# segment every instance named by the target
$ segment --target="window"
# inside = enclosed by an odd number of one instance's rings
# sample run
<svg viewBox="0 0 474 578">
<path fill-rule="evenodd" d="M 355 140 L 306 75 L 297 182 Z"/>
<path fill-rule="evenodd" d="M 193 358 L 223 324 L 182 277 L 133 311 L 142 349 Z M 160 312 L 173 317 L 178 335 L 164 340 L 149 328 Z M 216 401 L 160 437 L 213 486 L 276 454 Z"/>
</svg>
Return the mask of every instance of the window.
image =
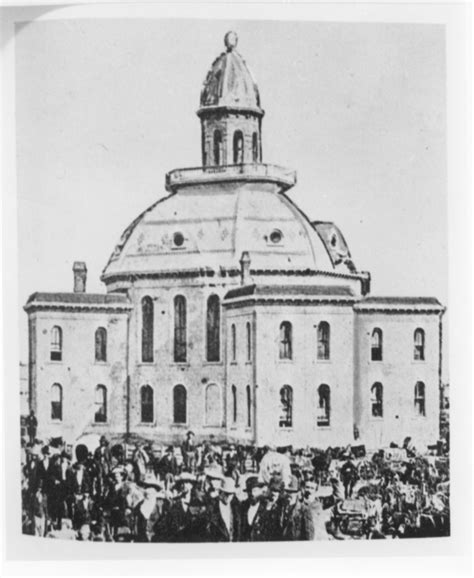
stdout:
<svg viewBox="0 0 474 578">
<path fill-rule="evenodd" d="M 425 386 L 423 382 L 417 382 L 415 386 L 414 397 L 415 410 L 417 415 L 422 416 L 426 416 L 425 405 Z"/>
<path fill-rule="evenodd" d="M 252 418 L 252 407 L 251 390 L 250 385 L 247 385 L 246 390 L 247 413 L 247 427 L 251 428 Z"/>
<path fill-rule="evenodd" d="M 105 362 L 107 359 L 107 332 L 105 328 L 99 327 L 95 333 L 95 361 L 101 362 Z"/>
<path fill-rule="evenodd" d="M 187 357 L 186 314 L 186 300 L 184 296 L 179 295 L 174 298 L 174 362 L 186 362 Z"/>
<path fill-rule="evenodd" d="M 330 426 L 330 390 L 329 385 L 323 384 L 318 387 L 318 403 L 317 426 Z"/>
<path fill-rule="evenodd" d="M 425 333 L 423 329 L 419 328 L 414 331 L 414 359 L 422 361 L 425 359 Z"/>
<path fill-rule="evenodd" d="M 317 337 L 318 341 L 317 346 L 317 358 L 320 360 L 330 360 L 330 327 L 328 323 L 323 321 L 324 322 L 319 323 L 317 331 Z"/>
<path fill-rule="evenodd" d="M 279 355 L 280 359 L 292 359 L 292 326 L 290 322 L 285 321 L 280 324 L 280 348 Z"/>
<path fill-rule="evenodd" d="M 239 130 L 235 131 L 233 139 L 233 164 L 242 164 L 244 155 L 243 146 L 243 133 Z"/>
<path fill-rule="evenodd" d="M 51 331 L 51 338 L 50 359 L 53 361 L 62 361 L 62 329 L 58 326 L 54 326 Z"/>
<path fill-rule="evenodd" d="M 207 316 L 206 323 L 207 327 L 206 336 L 206 347 L 207 361 L 212 362 L 216 362 L 220 360 L 220 303 L 218 295 L 212 295 L 208 298 L 207 305 Z"/>
<path fill-rule="evenodd" d="M 210 384 L 206 387 L 205 394 L 205 415 L 206 425 L 211 426 L 221 426 L 222 419 L 221 418 L 221 398 L 220 389 L 217 384 Z"/>
<path fill-rule="evenodd" d="M 371 412 L 373 417 L 383 417 L 383 388 L 382 384 L 377 382 L 378 383 L 374 383 L 371 389 Z"/>
<path fill-rule="evenodd" d="M 236 328 L 234 324 L 232 324 L 231 329 L 231 356 L 232 362 L 236 362 Z"/>
<path fill-rule="evenodd" d="M 383 357 L 383 337 L 382 330 L 378 328 L 375 328 L 372 333 L 371 346 L 371 361 L 381 361 Z"/>
<path fill-rule="evenodd" d="M 63 407 L 63 397 L 62 386 L 56 383 L 52 385 L 51 392 L 51 420 L 62 421 L 63 410 L 62 405 Z"/>
<path fill-rule="evenodd" d="M 231 390 L 232 396 L 232 419 L 233 423 L 237 423 L 237 390 L 235 385 L 233 385 Z"/>
<path fill-rule="evenodd" d="M 276 229 L 272 231 L 269 237 L 271 242 L 275 244 L 280 244 L 283 238 L 283 235 L 281 231 L 277 229 Z"/>
<path fill-rule="evenodd" d="M 252 136 L 252 158 L 254 163 L 258 162 L 259 158 L 258 134 L 255 131 Z"/>
<path fill-rule="evenodd" d="M 95 402 L 95 412 L 94 419 L 95 423 L 105 423 L 107 420 L 107 388 L 103 385 L 98 385 L 96 389 Z"/>
<path fill-rule="evenodd" d="M 182 247 L 184 243 L 184 235 L 180 232 L 175 232 L 173 236 L 173 243 L 175 247 Z"/>
<path fill-rule="evenodd" d="M 247 341 L 246 339 L 247 345 L 247 361 L 251 361 L 252 351 L 252 327 L 250 322 L 247 322 L 246 327 L 246 335 Z"/>
<path fill-rule="evenodd" d="M 293 389 L 288 385 L 286 385 L 281 388 L 280 393 L 280 410 L 279 427 L 287 427 L 289 428 L 293 426 Z"/>
<path fill-rule="evenodd" d="M 220 165 L 222 161 L 222 136 L 220 131 L 216 130 L 214 133 L 213 151 L 214 157 L 214 164 L 216 165 Z"/>
<path fill-rule="evenodd" d="M 142 300 L 142 362 L 153 362 L 154 321 L 154 308 L 152 298 L 146 295 Z"/>
<path fill-rule="evenodd" d="M 153 423 L 154 419 L 154 393 L 152 387 L 148 385 L 144 385 L 140 390 L 141 420 L 142 423 Z"/>
<path fill-rule="evenodd" d="M 175 424 L 186 424 L 187 420 L 187 393 L 185 387 L 182 385 L 175 385 L 173 392 L 173 419 Z"/>
</svg>

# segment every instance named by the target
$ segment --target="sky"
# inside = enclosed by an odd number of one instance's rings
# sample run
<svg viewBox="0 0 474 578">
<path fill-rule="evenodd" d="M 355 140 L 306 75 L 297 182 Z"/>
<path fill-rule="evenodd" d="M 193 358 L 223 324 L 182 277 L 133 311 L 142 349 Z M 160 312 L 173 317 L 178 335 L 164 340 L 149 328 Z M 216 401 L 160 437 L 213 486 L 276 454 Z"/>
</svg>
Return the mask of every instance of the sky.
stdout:
<svg viewBox="0 0 474 578">
<path fill-rule="evenodd" d="M 446 136 L 446 82 L 444 29 L 441 25 L 411 24 L 243 21 L 94 19 L 24 23 L 16 28 L 16 121 L 19 275 L 20 307 L 34 291 L 73 291 L 73 261 L 87 261 L 88 291 L 104 292 L 99 276 L 123 230 L 140 212 L 166 194 L 164 187 L 165 173 L 175 168 L 200 165 L 200 125 L 196 113 L 202 84 L 213 60 L 224 50 L 223 37 L 228 30 L 235 30 L 240 38 L 237 49 L 245 59 L 259 87 L 263 109 L 263 161 L 297 169 L 298 185 L 287 193 L 312 220 L 333 220 L 342 230 L 358 269 L 372 272 L 372 295 L 435 296 L 446 304 L 448 295 Z M 27 360 L 27 316 L 21 310 L 21 358 Z"/>
</svg>

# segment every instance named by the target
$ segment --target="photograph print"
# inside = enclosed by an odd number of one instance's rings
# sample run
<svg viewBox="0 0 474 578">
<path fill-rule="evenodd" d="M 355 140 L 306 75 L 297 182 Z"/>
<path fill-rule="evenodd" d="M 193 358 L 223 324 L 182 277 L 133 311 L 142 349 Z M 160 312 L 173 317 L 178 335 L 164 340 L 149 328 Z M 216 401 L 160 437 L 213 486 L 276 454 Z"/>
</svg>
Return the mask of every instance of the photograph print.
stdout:
<svg viewBox="0 0 474 578">
<path fill-rule="evenodd" d="M 448 311 L 445 30 L 431 24 L 141 19 L 70 20 L 18 22 L 15 37 L 15 86 L 19 252 L 22 533 L 34 538 L 139 543 L 268 542 L 429 538 L 450 536 L 449 378 L 446 350 Z"/>
</svg>

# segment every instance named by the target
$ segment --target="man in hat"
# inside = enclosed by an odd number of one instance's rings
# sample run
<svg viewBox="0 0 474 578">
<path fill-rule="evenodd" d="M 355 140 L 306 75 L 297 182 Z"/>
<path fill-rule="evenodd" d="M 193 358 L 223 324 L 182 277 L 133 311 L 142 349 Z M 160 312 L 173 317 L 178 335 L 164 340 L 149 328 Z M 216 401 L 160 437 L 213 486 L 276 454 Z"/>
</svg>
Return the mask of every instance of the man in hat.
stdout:
<svg viewBox="0 0 474 578">
<path fill-rule="evenodd" d="M 297 478 L 293 475 L 288 485 L 285 489 L 286 498 L 283 510 L 282 523 L 282 540 L 293 541 L 306 541 L 313 540 L 314 536 L 314 530 L 313 521 L 310 509 L 303 501 L 299 499 L 300 495 L 300 490 Z"/>
<path fill-rule="evenodd" d="M 158 493 L 161 488 L 161 486 L 151 485 L 144 489 L 143 499 L 136 507 L 135 511 L 136 521 L 136 541 L 141 542 L 148 542 L 157 541 L 157 534 L 160 534 L 160 528 L 164 526 L 164 520 L 167 513 L 166 507 L 164 501 L 158 502 Z"/>
<path fill-rule="evenodd" d="M 222 472 L 222 468 L 218 464 L 214 464 L 206 468 L 204 472 L 206 477 L 206 492 L 204 498 L 204 500 L 206 503 L 218 500 L 220 494 L 220 490 L 222 486 L 224 480 L 224 476 Z"/>
<path fill-rule="evenodd" d="M 302 498 L 305 505 L 309 508 L 311 513 L 314 531 L 313 540 L 326 540 L 331 538 L 327 530 L 327 523 L 329 522 L 331 511 L 328 509 L 324 509 L 323 505 L 317 496 L 317 483 L 313 480 L 304 481 Z"/>
<path fill-rule="evenodd" d="M 160 459 L 157 468 L 159 474 L 165 482 L 165 486 L 168 490 L 173 481 L 180 473 L 181 469 L 178 464 L 176 456 L 176 451 L 173 446 L 169 446 L 166 451 L 164 456 Z"/>
<path fill-rule="evenodd" d="M 62 451 L 59 460 L 54 464 L 53 473 L 55 480 L 55 501 L 57 505 L 58 527 L 62 517 L 72 518 L 73 503 L 74 499 L 73 492 L 73 472 L 71 466 L 71 457 L 66 451 Z"/>
<path fill-rule="evenodd" d="M 241 521 L 241 541 L 262 541 L 265 539 L 264 534 L 264 526 L 263 526 L 265 506 L 264 493 L 265 484 L 259 480 L 257 476 L 249 476 L 246 480 L 246 487 L 247 499 L 242 502 L 240 507 Z"/>
<path fill-rule="evenodd" d="M 196 479 L 194 475 L 188 472 L 183 472 L 176 480 L 175 485 L 176 497 L 172 502 L 169 509 L 167 517 L 165 540 L 172 542 L 196 542 L 205 541 L 206 535 L 205 536 L 206 527 L 205 506 L 196 495 L 195 490 Z"/>
<path fill-rule="evenodd" d="M 36 439 L 38 422 L 33 409 L 31 409 L 30 412 L 25 421 L 30 444 L 33 445 Z"/>
<path fill-rule="evenodd" d="M 268 485 L 268 495 L 265 504 L 265 508 L 263 514 L 263 537 L 264 541 L 277 541 L 282 539 L 282 525 L 285 502 L 283 495 L 284 487 L 283 481 L 275 477 L 270 482 Z"/>
<path fill-rule="evenodd" d="M 206 523 L 207 536 L 207 540 L 211 542 L 231 542 L 240 541 L 240 510 L 238 501 L 235 495 L 236 491 L 235 482 L 231 477 L 225 477 L 219 489 L 219 495 L 217 500 L 213 500 L 208 502 L 206 510 L 207 524 Z"/>
<path fill-rule="evenodd" d="M 186 470 L 190 472 L 195 473 L 196 468 L 197 456 L 197 448 L 195 442 L 195 435 L 193 431 L 187 431 L 186 438 L 181 447 L 181 449 L 184 461 L 184 466 Z"/>
<path fill-rule="evenodd" d="M 132 462 L 134 466 L 136 481 L 139 482 L 143 480 L 147 471 L 147 468 L 150 461 L 150 457 L 147 453 L 145 449 L 145 444 L 141 442 L 137 442 L 135 448 L 134 452 L 132 456 Z"/>
<path fill-rule="evenodd" d="M 351 498 L 354 486 L 357 480 L 357 469 L 350 456 L 349 456 L 344 463 L 341 468 L 340 473 L 341 480 L 343 484 L 344 488 L 345 498 L 347 499 Z"/>
</svg>

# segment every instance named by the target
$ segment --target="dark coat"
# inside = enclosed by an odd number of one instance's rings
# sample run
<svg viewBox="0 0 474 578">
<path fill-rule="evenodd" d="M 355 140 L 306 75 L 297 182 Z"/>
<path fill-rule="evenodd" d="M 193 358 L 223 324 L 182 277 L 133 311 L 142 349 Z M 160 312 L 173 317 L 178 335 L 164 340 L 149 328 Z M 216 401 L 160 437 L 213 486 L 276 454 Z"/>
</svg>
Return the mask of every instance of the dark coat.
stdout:
<svg viewBox="0 0 474 578">
<path fill-rule="evenodd" d="M 314 525 L 312 513 L 309 507 L 300 501 L 297 501 L 295 505 L 286 507 L 283 517 L 282 528 L 282 539 L 286 541 L 306 541 L 314 539 Z"/>
<path fill-rule="evenodd" d="M 206 528 L 207 540 L 211 542 L 233 542 L 240 541 L 241 537 L 241 520 L 239 503 L 237 499 L 233 498 L 230 503 L 230 528 L 227 528 L 220 511 L 220 500 L 211 500 L 206 510 Z"/>
<path fill-rule="evenodd" d="M 87 504 L 84 499 L 79 500 L 76 504 L 74 510 L 74 517 L 73 519 L 75 529 L 80 529 L 83 524 L 90 524 L 95 518 L 95 510 L 94 505 L 92 499 L 89 498 Z"/>
<path fill-rule="evenodd" d="M 165 540 L 165 526 L 166 518 L 168 514 L 169 504 L 167 500 L 156 500 L 156 505 L 148 517 L 145 517 L 141 511 L 140 507 L 142 503 L 138 504 L 135 511 L 136 519 L 136 536 L 138 542 L 156 542 Z"/>
<path fill-rule="evenodd" d="M 275 503 L 271 504 L 265 503 L 265 507 L 262 513 L 262 517 L 263 535 L 262 540 L 267 541 L 277 541 L 282 540 L 282 528 L 285 503 L 283 499 L 279 498 Z"/>
<path fill-rule="evenodd" d="M 71 482 L 71 492 L 74 494 L 82 494 L 85 492 L 91 493 L 92 489 L 92 482 L 90 474 L 86 467 L 84 465 L 82 479 L 83 480 L 79 481 L 78 468 L 77 466 L 72 469 Z"/>
<path fill-rule="evenodd" d="M 261 500 L 251 526 L 248 522 L 248 513 L 251 502 L 247 499 L 241 503 L 240 508 L 241 532 L 241 541 L 262 541 L 266 540 L 264 523 L 265 519 L 265 503 Z"/>
<path fill-rule="evenodd" d="M 203 503 L 196 499 L 192 499 L 187 510 L 185 511 L 182 504 L 181 499 L 176 499 L 171 505 L 167 516 L 166 531 L 166 537 L 164 541 L 171 542 L 201 542 L 206 541 L 206 509 Z"/>
</svg>

